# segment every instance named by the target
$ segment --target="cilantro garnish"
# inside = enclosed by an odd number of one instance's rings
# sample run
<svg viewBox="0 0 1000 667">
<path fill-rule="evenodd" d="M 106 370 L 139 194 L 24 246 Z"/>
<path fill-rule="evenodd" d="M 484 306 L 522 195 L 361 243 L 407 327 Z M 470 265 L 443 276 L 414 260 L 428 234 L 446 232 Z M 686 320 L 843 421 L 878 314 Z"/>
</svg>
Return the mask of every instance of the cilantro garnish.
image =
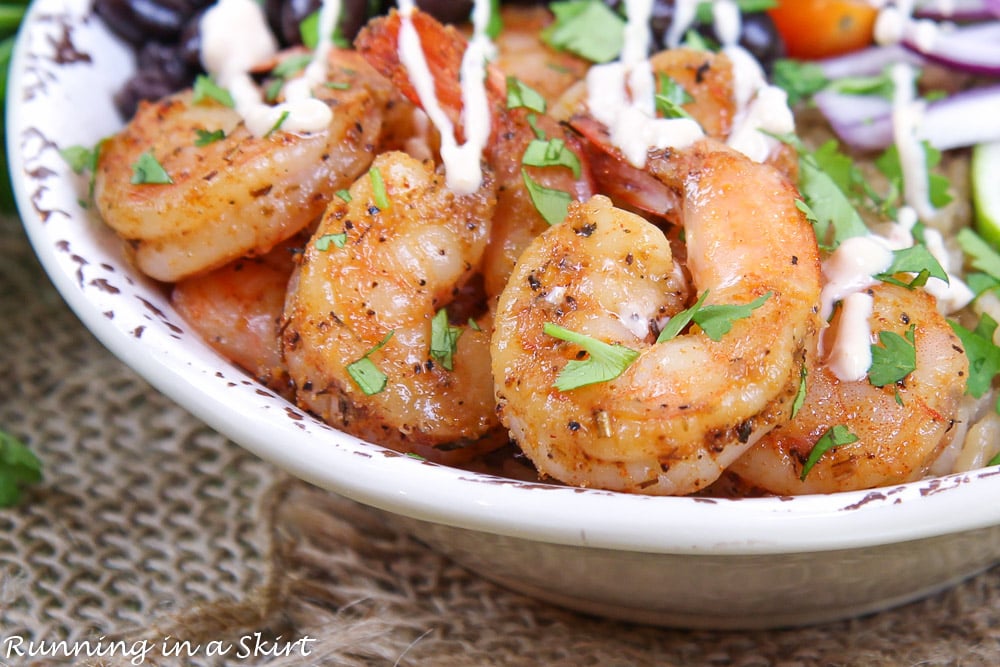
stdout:
<svg viewBox="0 0 1000 667">
<path fill-rule="evenodd" d="M 232 97 L 229 91 L 215 83 L 209 76 L 203 74 L 199 74 L 194 81 L 192 103 L 195 104 L 201 104 L 209 100 L 211 100 L 230 108 L 236 106 Z"/>
<path fill-rule="evenodd" d="M 547 107 L 545 99 L 536 91 L 515 77 L 509 75 L 506 80 L 507 90 L 506 104 L 508 109 L 520 108 L 523 107 L 539 113 L 545 113 Z"/>
<path fill-rule="evenodd" d="M 322 252 L 325 252 L 329 250 L 331 244 L 338 248 L 344 248 L 347 241 L 347 235 L 345 231 L 340 233 L 332 233 L 324 234 L 316 238 L 314 245 L 316 249 Z"/>
<path fill-rule="evenodd" d="M 315 49 L 319 42 L 319 20 L 320 10 L 315 10 L 299 23 L 299 30 L 303 45 L 310 49 Z M 331 40 L 334 45 L 340 48 L 350 48 L 350 42 L 343 35 L 339 25 L 336 25 Z"/>
<path fill-rule="evenodd" d="M 835 425 L 826 431 L 817 441 L 811 450 L 800 474 L 800 480 L 804 481 L 808 474 L 822 456 L 826 452 L 833 448 L 857 442 L 859 438 L 850 432 L 845 425 Z"/>
<path fill-rule="evenodd" d="M 580 178 L 582 166 L 577 155 L 567 148 L 564 139 L 554 138 L 546 141 L 537 139 L 531 141 L 527 147 L 522 157 L 522 164 L 537 167 L 561 166 L 569 168 L 573 174 L 574 178 Z"/>
<path fill-rule="evenodd" d="M 376 207 L 380 210 L 386 210 L 390 207 L 390 203 L 387 192 L 385 183 L 382 175 L 378 167 L 372 167 L 369 171 L 369 177 L 371 182 L 373 193 L 373 197 Z"/>
<path fill-rule="evenodd" d="M 457 347 L 457 342 L 463 330 L 460 326 L 450 325 L 446 309 L 442 308 L 438 310 L 431 322 L 431 331 L 430 356 L 448 371 L 452 371 L 454 358 Z"/>
<path fill-rule="evenodd" d="M 778 0 L 736 0 L 735 3 L 741 14 L 759 13 L 778 6 Z M 714 20 L 712 9 L 712 2 L 709 0 L 703 0 L 697 4 L 696 13 L 696 17 L 698 22 L 705 24 L 711 24 Z"/>
<path fill-rule="evenodd" d="M 273 125 L 264 135 L 265 139 L 269 137 L 280 129 L 291 113 L 287 109 L 282 111 L 278 118 Z"/>
<path fill-rule="evenodd" d="M 922 142 L 925 158 L 928 177 L 928 197 L 932 206 L 940 208 L 946 205 L 953 199 L 949 191 L 950 184 L 947 178 L 942 175 L 931 171 L 940 164 L 941 152 L 931 146 L 927 141 Z M 875 159 L 874 163 L 877 169 L 886 176 L 890 183 L 891 191 L 895 196 L 886 199 L 898 199 L 903 189 L 903 172 L 896 144 L 891 144 L 885 152 Z M 894 208 L 890 200 L 890 209 Z M 895 215 L 891 210 L 889 215 Z"/>
<path fill-rule="evenodd" d="M 966 282 L 977 296 L 983 292 L 1000 286 L 1000 254 L 995 250 L 973 230 L 969 228 L 964 228 L 956 235 L 956 240 L 968 259 L 971 267 L 978 271 L 966 274 Z"/>
<path fill-rule="evenodd" d="M 20 499 L 23 485 L 37 483 L 42 480 L 41 461 L 18 439 L 0 429 L 0 507 L 9 507 L 15 505 Z"/>
<path fill-rule="evenodd" d="M 1000 371 L 1000 348 L 993 343 L 993 335 L 998 323 L 988 315 L 983 314 L 975 330 L 971 331 L 952 320 L 947 321 L 961 342 L 969 361 L 969 373 L 966 389 L 966 393 L 976 398 L 981 398 L 990 387 L 993 379 Z"/>
<path fill-rule="evenodd" d="M 929 277 L 934 277 L 949 283 L 948 275 L 938 261 L 923 244 L 915 244 L 914 246 L 894 251 L 892 263 L 885 272 L 874 276 L 885 282 L 908 288 L 923 286 Z M 893 276 L 900 273 L 912 273 L 917 275 L 908 283 L 897 279 Z"/>
<path fill-rule="evenodd" d="M 665 118 L 691 118 L 690 114 L 682 106 L 694 101 L 693 97 L 685 90 L 683 86 L 670 76 L 660 73 L 658 77 L 658 89 L 655 99 L 656 110 Z"/>
<path fill-rule="evenodd" d="M 381 392 L 387 384 L 387 376 L 370 360 L 370 355 L 382 348 L 393 336 L 395 330 L 390 330 L 381 341 L 369 350 L 359 359 L 347 365 L 346 370 L 357 385 L 366 395 L 373 395 Z"/>
<path fill-rule="evenodd" d="M 202 147 L 221 140 L 225 138 L 225 132 L 221 129 L 210 131 L 196 127 L 196 138 L 193 144 L 197 147 Z"/>
<path fill-rule="evenodd" d="M 762 306 L 772 295 L 770 291 L 747 304 L 724 304 L 702 305 L 710 291 L 706 290 L 694 305 L 672 317 L 657 338 L 657 342 L 664 342 L 678 335 L 689 322 L 693 321 L 698 324 L 707 336 L 714 341 L 719 342 L 724 335 L 730 331 L 735 321 L 749 317 L 753 311 Z"/>
<path fill-rule="evenodd" d="M 786 92 L 789 106 L 793 106 L 803 99 L 808 98 L 825 88 L 830 82 L 819 65 L 813 62 L 788 59 L 777 59 L 773 66 L 773 78 L 774 84 Z"/>
<path fill-rule="evenodd" d="M 599 0 L 567 0 L 554 3 L 548 5 L 555 17 L 554 22 L 541 31 L 541 39 L 553 48 L 570 52 L 596 63 L 604 63 L 614 60 L 620 54 L 623 44 L 624 19 Z"/>
<path fill-rule="evenodd" d="M 831 250 L 848 237 L 867 235 L 868 229 L 842 189 L 834 179 L 821 165 L 817 157 L 829 159 L 829 152 L 821 149 L 812 154 L 798 138 L 792 135 L 776 137 L 795 148 L 799 155 L 799 177 L 798 184 L 805 206 L 797 205 L 809 218 L 814 227 L 820 247 Z"/>
<path fill-rule="evenodd" d="M 272 102 L 276 101 L 283 85 L 287 79 L 296 74 L 308 66 L 312 59 L 312 54 L 299 54 L 287 58 L 274 67 L 269 74 L 273 79 L 265 91 L 265 97 L 268 102 Z"/>
<path fill-rule="evenodd" d="M 894 94 L 895 86 L 888 70 L 880 74 L 872 76 L 855 76 L 839 78 L 831 82 L 829 88 L 838 93 L 847 95 L 876 96 L 892 100 Z"/>
<path fill-rule="evenodd" d="M 522 176 L 532 202 L 538 212 L 549 225 L 560 224 L 566 217 L 572 198 L 569 193 L 560 190 L 548 188 L 538 183 L 531 178 L 525 169 L 522 169 Z"/>
<path fill-rule="evenodd" d="M 352 200 L 350 193 L 347 189 L 341 189 L 334 194 L 339 198 L 345 203 L 350 203 Z"/>
<path fill-rule="evenodd" d="M 996 465 L 1000 465 L 1000 452 L 999 452 L 991 458 L 987 463 L 987 467 Z"/>
<path fill-rule="evenodd" d="M 96 143 L 92 149 L 77 145 L 68 147 L 59 151 L 60 155 L 74 173 L 81 175 L 89 172 L 88 191 L 88 200 L 93 199 L 96 172 L 101 148 L 106 139 L 102 139 Z M 80 202 L 85 206 L 87 202 Z"/>
<path fill-rule="evenodd" d="M 639 352 L 619 344 L 609 344 L 552 323 L 544 323 L 543 332 L 558 339 L 579 345 L 590 357 L 583 360 L 570 360 L 557 376 L 554 386 L 562 392 L 593 384 L 609 381 L 618 377 L 638 358 Z"/>
<path fill-rule="evenodd" d="M 894 332 L 888 331 L 881 331 L 878 335 L 880 345 L 871 345 L 872 362 L 868 375 L 869 381 L 873 386 L 880 387 L 894 384 L 900 381 L 916 369 L 915 325 L 911 325 L 902 336 Z"/>
<path fill-rule="evenodd" d="M 807 393 L 807 385 L 808 369 L 805 363 L 803 364 L 800 371 L 800 380 L 797 392 L 792 404 L 790 418 L 794 419 L 804 404 Z"/>
<path fill-rule="evenodd" d="M 133 169 L 133 173 L 130 184 L 172 184 L 173 180 L 157 160 L 151 151 L 146 151 L 140 155 L 136 162 L 132 165 Z"/>
<path fill-rule="evenodd" d="M 501 0 L 490 0 L 490 16 L 485 31 L 486 35 L 491 39 L 496 39 L 502 31 Z"/>
</svg>

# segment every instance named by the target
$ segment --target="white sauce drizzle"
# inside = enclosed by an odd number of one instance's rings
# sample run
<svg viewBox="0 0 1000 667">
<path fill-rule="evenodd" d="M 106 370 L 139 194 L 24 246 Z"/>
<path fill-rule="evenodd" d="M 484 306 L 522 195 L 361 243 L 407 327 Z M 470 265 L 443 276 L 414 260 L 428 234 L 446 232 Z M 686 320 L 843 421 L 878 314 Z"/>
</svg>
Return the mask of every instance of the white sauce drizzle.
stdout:
<svg viewBox="0 0 1000 667">
<path fill-rule="evenodd" d="M 490 12 L 490 0 L 476 0 L 472 14 L 474 33 L 465 52 L 461 66 L 461 80 L 463 107 L 462 116 L 467 140 L 460 147 L 456 142 L 453 125 L 441 107 L 436 95 L 433 78 L 411 18 L 415 8 L 413 0 L 401 0 L 398 4 L 401 21 L 399 36 L 399 56 L 421 101 L 421 105 L 429 118 L 441 135 L 441 156 L 445 166 L 447 187 L 459 194 L 468 194 L 478 189 L 482 182 L 481 157 L 490 133 L 490 116 L 484 81 L 486 60 L 494 55 L 494 48 L 486 33 Z"/>
<path fill-rule="evenodd" d="M 275 55 L 279 46 L 268 26 L 260 5 L 252 0 L 220 0 L 203 15 L 200 23 L 202 64 L 220 86 L 229 90 L 236 110 L 244 120 L 249 131 L 256 137 L 266 136 L 280 121 L 283 132 L 316 132 L 324 130 L 332 120 L 332 112 L 326 103 L 312 97 L 311 88 L 325 80 L 327 58 L 331 45 L 332 32 L 340 13 L 340 0 L 324 0 L 320 15 L 320 35 L 313 59 L 303 75 L 284 87 L 285 101 L 277 105 L 264 104 L 260 90 L 249 74 L 253 67 Z"/>
<path fill-rule="evenodd" d="M 929 179 L 924 148 L 918 136 L 918 131 L 924 114 L 925 102 L 916 96 L 915 87 L 915 71 L 911 65 L 904 63 L 898 63 L 891 66 L 890 73 L 894 88 L 892 112 L 893 130 L 893 138 L 898 150 L 903 177 L 904 197 L 907 204 L 915 209 L 919 217 L 926 220 L 932 218 L 936 212 L 929 199 Z"/>
<path fill-rule="evenodd" d="M 874 298 L 866 292 L 856 292 L 844 297 L 834 345 L 825 360 L 826 365 L 840 381 L 863 381 L 871 367 L 872 359 L 871 350 L 872 338 L 869 321 L 873 311 Z"/>
<path fill-rule="evenodd" d="M 698 6 L 701 0 L 675 0 L 672 20 L 665 37 L 665 41 L 668 48 L 677 48 L 680 44 L 685 34 L 695 20 Z"/>
<path fill-rule="evenodd" d="M 651 66 L 647 56 L 650 38 L 649 21 L 652 10 L 652 0 L 626 0 L 627 17 L 624 46 L 620 59 L 614 62 L 592 66 L 586 75 L 587 103 L 591 115 L 609 129 L 611 143 L 620 149 L 631 165 L 641 168 L 645 166 L 649 148 L 683 148 L 705 136 L 697 122 L 687 118 L 664 119 L 655 117 L 655 82 Z M 685 3 L 678 1 L 674 12 L 681 12 Z"/>
</svg>

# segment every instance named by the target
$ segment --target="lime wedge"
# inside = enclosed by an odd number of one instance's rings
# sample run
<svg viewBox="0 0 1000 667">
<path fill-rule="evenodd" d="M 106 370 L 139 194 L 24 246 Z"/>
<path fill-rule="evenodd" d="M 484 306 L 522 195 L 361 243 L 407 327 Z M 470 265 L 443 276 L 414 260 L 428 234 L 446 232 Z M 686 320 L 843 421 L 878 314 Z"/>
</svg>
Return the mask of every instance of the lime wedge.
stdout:
<svg viewBox="0 0 1000 667">
<path fill-rule="evenodd" d="M 983 238 L 996 248 L 1000 248 L 1000 142 L 991 142 L 976 145 L 973 150 L 971 165 L 971 183 L 976 229 Z"/>
</svg>

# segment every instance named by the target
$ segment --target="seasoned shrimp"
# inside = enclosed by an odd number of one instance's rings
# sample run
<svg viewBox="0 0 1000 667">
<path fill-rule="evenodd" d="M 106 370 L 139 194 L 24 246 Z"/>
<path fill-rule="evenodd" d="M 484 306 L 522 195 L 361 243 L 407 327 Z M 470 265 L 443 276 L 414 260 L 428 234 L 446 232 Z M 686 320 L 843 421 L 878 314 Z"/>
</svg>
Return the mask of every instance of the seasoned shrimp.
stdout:
<svg viewBox="0 0 1000 667">
<path fill-rule="evenodd" d="M 213 101 L 195 103 L 191 90 L 175 94 L 154 103 L 144 103 L 126 128 L 103 144 L 95 177 L 95 201 L 104 221 L 130 243 L 138 269 L 158 280 L 171 282 L 221 266 L 240 257 L 262 254 L 317 220 L 336 190 L 348 186 L 371 162 L 379 133 L 387 84 L 353 52 L 337 51 L 331 55 L 331 71 L 342 77 L 352 72 L 348 87 L 317 86 L 313 94 L 335 109 L 330 125 L 324 131 L 309 133 L 275 131 L 258 138 L 250 133 L 236 110 Z M 142 159 L 156 161 L 170 179 L 169 183 L 133 183 L 133 174 Z M 199 133 L 224 132 L 223 138 L 198 146 Z"/>
<path fill-rule="evenodd" d="M 545 231 L 524 252 L 498 305 L 491 347 L 499 418 L 542 474 L 575 485 L 658 495 L 689 494 L 715 481 L 724 469 L 777 424 L 787 421 L 807 349 L 815 343 L 820 282 L 818 250 L 812 227 L 795 205 L 797 194 L 784 177 L 769 166 L 757 164 L 712 140 L 703 140 L 682 151 L 650 153 L 650 173 L 680 193 L 691 294 L 707 295 L 705 304 L 759 305 L 716 341 L 697 326 L 664 342 L 655 342 L 662 319 L 677 310 L 678 275 L 662 232 L 637 216 L 614 208 L 604 196 L 573 207 L 566 221 Z M 561 342 L 543 330 L 549 322 L 608 343 L 634 348 L 639 355 L 618 377 L 604 382 L 561 391 L 553 385 L 569 360 L 585 358 L 579 345 Z"/>
<path fill-rule="evenodd" d="M 493 61 L 498 69 L 510 76 L 514 76 L 537 92 L 552 106 L 568 89 L 585 76 L 589 63 L 571 53 L 554 49 L 543 42 L 539 34 L 554 20 L 551 11 L 541 6 L 516 6 L 506 5 L 501 8 L 503 29 L 496 37 L 497 58 Z"/>
<path fill-rule="evenodd" d="M 820 361 L 810 358 L 805 401 L 794 419 L 767 434 L 729 469 L 745 483 L 775 494 L 823 493 L 870 488 L 912 481 L 923 476 L 941 449 L 949 443 L 968 372 L 968 362 L 958 338 L 938 311 L 934 298 L 922 290 L 879 283 L 871 289 L 875 304 L 871 322 L 873 338 L 885 330 L 905 337 L 912 328 L 916 359 L 915 369 L 898 382 L 879 388 L 867 381 L 841 381 Z M 847 427 L 857 441 L 827 448 L 803 477 L 803 470 L 818 441 L 835 426 Z"/>
<path fill-rule="evenodd" d="M 296 236 L 261 257 L 242 258 L 218 269 L 183 280 L 174 285 L 170 295 L 172 304 L 190 326 L 217 351 L 251 374 L 265 385 L 287 396 L 289 392 L 288 375 L 281 357 L 279 330 L 288 282 L 294 266 L 293 254 L 306 240 Z"/>
<path fill-rule="evenodd" d="M 401 451 L 414 452 L 436 461 L 458 463 L 506 441 L 506 436 L 490 437 L 497 428 L 488 355 L 490 322 L 483 320 L 475 327 L 463 321 L 451 334 L 454 351 L 450 361 L 435 355 L 432 319 L 457 296 L 478 267 L 489 233 L 489 221 L 496 202 L 491 179 L 471 195 L 457 196 L 446 187 L 442 174 L 401 152 L 379 155 L 369 173 L 351 186 L 349 203 L 336 198 L 327 210 L 312 241 L 307 246 L 289 288 L 282 341 L 287 366 L 297 388 L 297 401 L 329 423 L 358 436 Z M 384 387 L 357 380 L 358 361 L 370 368 Z"/>
<path fill-rule="evenodd" d="M 523 108 L 507 109 L 507 83 L 501 70 L 491 66 L 487 69 L 486 87 L 492 115 L 491 133 L 484 159 L 494 173 L 498 200 L 492 223 L 492 233 L 482 268 L 487 295 L 494 297 L 503 289 L 519 255 L 532 239 L 550 226 L 535 204 L 525 181 L 525 174 L 540 187 L 567 194 L 572 200 L 583 201 L 594 192 L 578 138 L 549 116 Z M 412 22 L 420 38 L 441 105 L 460 135 L 463 131 L 461 93 L 459 71 L 466 44 L 461 34 L 450 26 L 443 26 L 425 13 L 417 11 L 412 14 Z M 356 46 L 375 68 L 388 78 L 413 102 L 419 104 L 420 99 L 399 56 L 398 39 L 400 20 L 398 13 L 392 11 L 389 16 L 371 21 L 357 37 Z M 559 150 L 569 152 L 580 166 L 578 174 L 563 166 L 536 166 L 523 164 L 524 151 L 537 136 L 536 132 L 561 143 Z"/>
</svg>

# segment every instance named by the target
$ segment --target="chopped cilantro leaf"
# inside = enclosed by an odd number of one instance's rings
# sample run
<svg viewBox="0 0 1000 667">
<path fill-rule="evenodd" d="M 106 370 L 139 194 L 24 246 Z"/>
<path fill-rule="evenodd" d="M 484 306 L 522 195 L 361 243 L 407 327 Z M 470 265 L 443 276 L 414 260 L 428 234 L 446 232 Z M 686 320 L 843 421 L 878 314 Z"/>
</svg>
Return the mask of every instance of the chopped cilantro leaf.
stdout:
<svg viewBox="0 0 1000 667">
<path fill-rule="evenodd" d="M 390 203 L 387 192 L 385 183 L 382 175 L 378 167 L 372 167 L 369 171 L 369 175 L 372 186 L 374 203 L 377 208 L 382 211 L 386 210 L 390 207 Z"/>
<path fill-rule="evenodd" d="M 778 6 L 778 0 L 736 0 L 735 3 L 741 14 L 759 13 Z M 714 19 L 712 11 L 712 2 L 709 0 L 703 0 L 697 4 L 696 13 L 696 18 L 698 22 L 705 24 L 709 24 L 713 23 Z"/>
<path fill-rule="evenodd" d="M 520 108 L 523 107 L 539 113 L 545 113 L 547 105 L 545 99 L 536 91 L 512 75 L 506 78 L 507 94 L 506 104 L 508 109 Z"/>
<path fill-rule="evenodd" d="M 1000 281 L 1000 254 L 995 250 L 973 230 L 969 228 L 963 228 L 956 236 L 956 240 L 963 251 L 968 257 L 971 266 L 993 278 Z"/>
<path fill-rule="evenodd" d="M 457 342 L 463 330 L 461 327 L 449 324 L 447 310 L 443 308 L 438 310 L 431 322 L 431 331 L 430 356 L 447 370 L 453 371 L 454 357 L 457 347 Z"/>
<path fill-rule="evenodd" d="M 916 369 L 915 325 L 911 325 L 903 336 L 891 331 L 880 331 L 878 335 L 880 345 L 871 345 L 872 363 L 868 373 L 869 381 L 873 386 L 882 387 L 897 383 Z"/>
<path fill-rule="evenodd" d="M 554 138 L 547 141 L 536 139 L 531 141 L 524 152 L 521 164 L 538 167 L 561 166 L 569 168 L 573 174 L 574 178 L 580 178 L 582 166 L 577 155 L 567 148 L 565 143 L 562 139 Z"/>
<path fill-rule="evenodd" d="M 199 74 L 194 81 L 192 103 L 199 104 L 211 100 L 230 108 L 234 108 L 235 104 L 230 92 L 217 84 L 207 75 Z"/>
<path fill-rule="evenodd" d="M 555 17 L 554 22 L 541 31 L 541 39 L 553 48 L 570 52 L 596 63 L 612 62 L 620 54 L 623 44 L 624 20 L 599 0 L 566 0 L 561 2 L 553 2 L 549 7 Z"/>
<path fill-rule="evenodd" d="M 485 29 L 486 35 L 491 39 L 495 40 L 501 33 L 503 25 L 501 11 L 501 0 L 490 0 L 490 13 L 489 20 Z"/>
<path fill-rule="evenodd" d="M 656 110 L 665 118 L 691 118 L 690 114 L 682 106 L 695 100 L 676 80 L 669 76 L 661 73 L 658 78 L 658 91 L 655 97 Z"/>
<path fill-rule="evenodd" d="M 522 176 L 533 204 L 538 212 L 549 225 L 560 224 L 566 217 L 572 198 L 569 193 L 560 190 L 548 188 L 539 184 L 530 177 L 526 170 L 522 168 Z"/>
<path fill-rule="evenodd" d="M 926 142 L 922 142 L 924 151 L 928 177 L 928 197 L 932 205 L 937 208 L 947 205 L 952 199 L 950 192 L 950 184 L 947 178 L 940 174 L 932 171 L 940 162 L 941 152 Z M 879 156 L 874 161 L 875 167 L 887 177 L 897 200 L 903 189 L 903 171 L 896 145 L 892 144 Z"/>
<path fill-rule="evenodd" d="M 314 50 L 319 42 L 319 20 L 320 10 L 317 9 L 300 22 L 299 27 L 299 31 L 303 45 L 310 50 Z M 343 35 L 339 24 L 334 27 L 334 32 L 331 38 L 334 45 L 340 48 L 348 48 L 351 44 Z"/>
<path fill-rule="evenodd" d="M 334 233 L 324 234 L 316 238 L 314 244 L 317 250 L 324 252 L 328 251 L 331 244 L 338 248 L 342 248 L 346 246 L 347 236 L 346 232 L 339 233 Z"/>
<path fill-rule="evenodd" d="M 777 59 L 773 66 L 773 79 L 775 84 L 786 92 L 789 106 L 793 106 L 803 99 L 807 99 L 827 86 L 829 82 L 820 66 L 813 62 L 788 59 Z"/>
<path fill-rule="evenodd" d="M 671 319 L 660 333 L 657 339 L 657 343 L 669 340 L 679 334 L 690 321 L 695 321 L 710 339 L 717 342 L 732 329 L 733 322 L 750 316 L 752 311 L 762 306 L 773 293 L 769 292 L 747 304 L 734 305 L 730 304 L 723 304 L 703 305 L 708 293 L 707 289 L 692 307 L 680 312 Z"/>
<path fill-rule="evenodd" d="M 970 331 L 954 321 L 949 320 L 949 324 L 961 341 L 969 362 L 969 374 L 967 382 L 966 392 L 975 398 L 981 398 L 990 387 L 993 379 L 1000 371 L 1000 348 L 993 343 L 993 333 L 998 325 L 990 316 L 983 314 L 975 331 Z"/>
<path fill-rule="evenodd" d="M 986 465 L 991 466 L 1000 465 L 1000 452 L 999 452 L 989 460 Z"/>
<path fill-rule="evenodd" d="M 609 381 L 619 376 L 638 358 L 639 352 L 618 344 L 609 344 L 552 323 L 545 323 L 543 331 L 547 334 L 561 340 L 575 344 L 588 353 L 589 358 L 582 360 L 570 360 L 557 376 L 554 386 L 561 391 L 566 391 L 592 384 Z"/>
<path fill-rule="evenodd" d="M 381 392 L 387 384 L 387 376 L 370 360 L 370 355 L 382 348 L 393 336 L 394 331 L 390 330 L 382 340 L 369 350 L 359 359 L 347 365 L 346 370 L 357 385 L 366 395 L 373 395 Z"/>
<path fill-rule="evenodd" d="M 833 178 L 822 167 L 814 154 L 809 152 L 797 138 L 793 137 L 778 137 L 794 146 L 799 154 L 799 190 L 808 209 L 802 209 L 810 213 L 820 246 L 831 249 L 847 238 L 866 235 L 868 231 L 866 226 L 844 192 Z"/>
<path fill-rule="evenodd" d="M 23 485 L 37 483 L 42 480 L 41 461 L 18 439 L 0 429 L 0 507 L 9 507 L 15 505 L 20 499 Z"/>
<path fill-rule="evenodd" d="M 830 89 L 842 94 L 851 95 L 866 95 L 882 97 L 891 100 L 894 93 L 895 87 L 888 70 L 882 74 L 871 76 L 855 76 L 839 78 L 830 83 Z"/>
<path fill-rule="evenodd" d="M 99 152 L 100 143 L 93 148 L 87 148 L 83 146 L 76 145 L 60 150 L 60 155 L 74 173 L 79 175 L 88 171 L 93 172 L 96 168 Z"/>
<path fill-rule="evenodd" d="M 193 144 L 197 147 L 202 147 L 221 140 L 225 138 L 225 132 L 221 129 L 210 131 L 196 127 L 196 138 Z"/>
<path fill-rule="evenodd" d="M 894 251 L 892 263 L 884 273 L 874 276 L 883 281 L 909 288 L 925 285 L 927 278 L 934 277 L 949 282 L 948 275 L 937 260 L 924 245 L 918 243 L 910 247 Z M 900 273 L 912 273 L 917 275 L 908 283 L 895 279 L 894 275 Z"/>
<path fill-rule="evenodd" d="M 140 155 L 136 162 L 132 165 L 133 169 L 133 174 L 130 182 L 133 184 L 172 184 L 173 180 L 157 160 L 151 151 L 146 151 Z"/>
<path fill-rule="evenodd" d="M 339 198 L 346 203 L 351 203 L 352 199 L 350 192 L 346 189 L 341 189 L 334 194 Z"/>
<path fill-rule="evenodd" d="M 822 456 L 828 451 L 833 448 L 853 443 L 858 441 L 858 437 L 851 433 L 846 426 L 840 425 L 835 425 L 826 431 L 817 441 L 811 450 L 800 474 L 800 480 L 804 480 L 808 474 Z"/>
<path fill-rule="evenodd" d="M 290 114 L 288 110 L 283 110 L 271 128 L 266 132 L 264 136 L 265 138 L 269 137 L 280 129 L 289 116 Z"/>
<path fill-rule="evenodd" d="M 694 305 L 678 313 L 671 318 L 660 332 L 657 338 L 657 343 L 665 342 L 677 336 L 690 322 L 694 313 L 701 309 L 702 305 L 708 294 L 707 289 L 699 298 Z"/>
<path fill-rule="evenodd" d="M 807 393 L 807 385 L 808 369 L 805 363 L 803 364 L 800 371 L 800 381 L 798 389 L 791 408 L 790 418 L 794 419 L 804 404 Z"/>
</svg>

